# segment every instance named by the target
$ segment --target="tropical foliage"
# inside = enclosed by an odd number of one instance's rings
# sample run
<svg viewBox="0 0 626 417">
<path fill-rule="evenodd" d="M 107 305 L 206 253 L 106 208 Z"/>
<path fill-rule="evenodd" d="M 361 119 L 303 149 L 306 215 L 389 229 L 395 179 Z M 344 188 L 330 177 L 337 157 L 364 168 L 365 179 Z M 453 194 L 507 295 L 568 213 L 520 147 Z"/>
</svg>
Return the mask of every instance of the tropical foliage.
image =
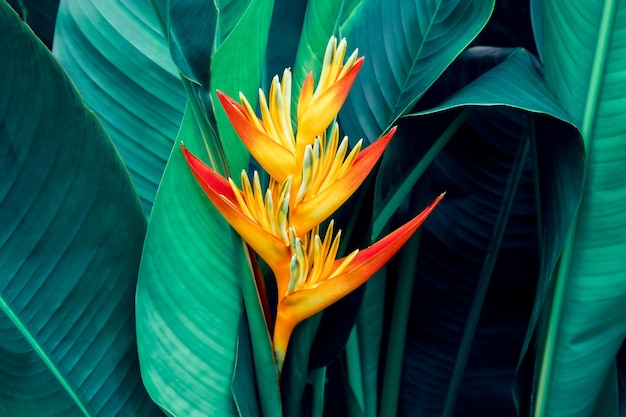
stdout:
<svg viewBox="0 0 626 417">
<path fill-rule="evenodd" d="M 168 0 L 23 0 L 0 2 L 0 312 L 0 414 L 12 416 L 475 416 L 624 416 L 621 346 L 626 333 L 625 176 L 626 142 L 626 0 L 364 0 Z M 270 214 L 263 230 L 254 229 L 242 201 Z M 307 193 L 322 193 L 328 187 L 333 195 L 306 207 Z M 290 133 L 275 147 L 270 121 Z M 300 257 L 275 256 L 277 239 Z M 331 259 L 319 270 L 308 260 Z M 312 93 L 330 86 L 333 94 Z M 297 158 L 282 152 L 292 145 Z"/>
</svg>

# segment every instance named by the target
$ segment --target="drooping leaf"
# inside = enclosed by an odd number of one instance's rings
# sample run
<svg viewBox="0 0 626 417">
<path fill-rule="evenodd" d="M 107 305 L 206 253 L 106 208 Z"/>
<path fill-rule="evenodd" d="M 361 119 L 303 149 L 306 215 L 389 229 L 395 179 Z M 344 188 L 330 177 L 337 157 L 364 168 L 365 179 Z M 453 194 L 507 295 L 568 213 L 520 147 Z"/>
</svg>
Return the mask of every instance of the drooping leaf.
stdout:
<svg viewBox="0 0 626 417">
<path fill-rule="evenodd" d="M 450 145 L 435 162 L 433 192 L 449 191 L 444 206 L 425 227 L 418 274 L 404 368 L 400 415 L 441 415 L 468 314 L 486 254 L 512 158 L 522 137 L 533 131 L 532 119 L 536 129 L 536 163 L 540 180 L 539 200 L 542 214 L 542 255 L 548 275 L 562 246 L 566 230 L 580 199 L 583 162 L 579 136 L 566 114 L 543 85 L 527 52 L 517 52 L 437 107 L 423 112 L 411 131 L 415 132 L 413 140 L 421 140 L 430 117 L 432 124 L 441 123 L 438 112 L 460 106 L 479 104 L 516 107 L 528 113 L 505 108 L 476 108 L 463 128 L 454 136 Z M 455 413 L 462 415 L 506 414 L 513 411 L 513 402 L 504 400 L 490 405 L 485 401 L 473 402 L 481 392 L 489 392 L 497 386 L 506 394 L 510 389 L 518 353 L 523 343 L 522 336 L 530 316 L 533 279 L 526 278 L 524 283 L 506 282 L 511 277 L 536 277 L 539 265 L 527 260 L 522 269 L 514 259 L 533 259 L 537 249 L 533 240 L 540 241 L 536 234 L 532 165 L 529 161 L 517 193 L 509 222 L 491 280 L 500 295 L 492 299 L 488 295 L 482 308 L 485 312 L 479 324 L 465 372 L 466 385 L 461 385 Z M 398 156 L 410 155 L 411 144 L 401 136 L 382 162 L 381 173 L 391 170 L 387 178 L 396 178 L 400 183 L 408 181 L 421 161 L 417 157 L 413 165 L 398 162 Z M 526 292 L 526 304 L 511 310 L 512 303 L 499 304 L 498 298 L 508 299 Z M 510 347 L 495 352 L 487 348 L 492 344 L 486 334 L 498 334 L 500 345 L 507 339 Z M 515 326 L 501 325 L 498 320 L 508 314 Z M 451 80 L 472 79 L 459 71 Z M 404 198 L 396 195 L 396 210 Z M 378 195 L 394 195 L 399 188 L 391 187 L 392 192 Z M 478 58 L 490 60 L 481 49 Z M 471 387 L 484 387 L 472 393 L 466 390 Z M 470 64 L 466 68 L 474 71 L 480 67 Z M 398 167 L 409 170 L 398 173 Z"/>
<path fill-rule="evenodd" d="M 62 63 L 85 98 L 87 105 L 97 113 L 116 145 L 130 172 L 141 199 L 146 215 L 150 214 L 154 197 L 181 120 L 185 104 L 185 94 L 154 11 L 148 2 L 135 0 L 108 3 L 104 6 L 94 0 L 63 0 L 60 5 L 53 51 Z"/>
<path fill-rule="evenodd" d="M 0 47 L 3 63 L 0 67 L 0 283 L 0 413 L 9 416 L 154 416 L 162 415 L 146 394 L 140 379 L 135 341 L 134 291 L 146 224 L 139 200 L 120 157 L 96 116 L 88 110 L 65 71 L 5 2 L 0 2 L 0 25 L 3 29 Z"/>
<path fill-rule="evenodd" d="M 546 327 L 540 330 L 538 362 L 535 372 L 535 393 L 530 412 L 537 416 L 616 416 L 618 411 L 615 359 L 626 334 L 624 302 L 626 298 L 626 261 L 623 254 L 626 249 L 626 214 L 621 208 L 626 197 L 626 176 L 622 167 L 626 158 L 626 122 L 622 116 L 626 110 L 624 61 L 626 54 L 626 1 L 563 2 L 545 1 L 542 5 L 542 43 L 546 83 L 580 126 L 588 157 L 584 193 L 577 219 L 570 232 L 559 266 Z"/>
<path fill-rule="evenodd" d="M 410 1 L 365 2 L 360 6 L 359 14 L 347 22 L 342 35 L 347 37 L 366 59 L 362 69 L 340 114 L 340 121 L 349 136 L 355 141 L 362 137 L 367 141 L 373 142 L 402 115 L 407 113 L 438 77 L 476 36 L 484 26 L 491 15 L 495 2 L 487 0 L 453 0 L 437 1 L 414 0 Z"/>
</svg>

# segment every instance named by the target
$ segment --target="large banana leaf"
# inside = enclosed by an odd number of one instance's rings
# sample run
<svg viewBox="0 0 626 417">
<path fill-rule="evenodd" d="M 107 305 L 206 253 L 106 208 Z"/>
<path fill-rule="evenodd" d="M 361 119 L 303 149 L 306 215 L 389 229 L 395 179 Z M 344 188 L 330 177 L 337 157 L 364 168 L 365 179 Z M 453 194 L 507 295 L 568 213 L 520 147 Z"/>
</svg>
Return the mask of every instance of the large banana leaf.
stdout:
<svg viewBox="0 0 626 417">
<path fill-rule="evenodd" d="M 49 52 L 5 2 L 0 2 L 0 25 L 3 31 L 0 47 L 3 62 L 0 68 L 0 268 L 0 414 L 8 416 L 153 416 L 161 414 L 147 396 L 140 379 L 135 341 L 134 308 L 134 290 L 146 224 L 137 195 L 120 158 L 95 115 L 87 109 L 69 78 Z"/>
<path fill-rule="evenodd" d="M 53 51 L 64 66 L 83 95 L 88 106 L 96 112 L 119 150 L 141 198 L 145 213 L 149 216 L 157 189 L 181 119 L 185 104 L 185 94 L 154 11 L 147 1 L 135 0 L 108 1 L 96 0 L 63 0 L 60 4 Z"/>
<path fill-rule="evenodd" d="M 560 263 L 544 336 L 539 338 L 541 355 L 535 375 L 535 393 L 531 412 L 536 416 L 616 416 L 618 411 L 615 357 L 626 335 L 626 215 L 623 209 L 626 199 L 626 176 L 623 169 L 626 162 L 626 104 L 624 63 L 626 56 L 626 1 L 543 1 L 541 34 L 546 83 L 580 125 L 588 156 L 584 194 L 576 223 L 572 228 Z"/>
</svg>

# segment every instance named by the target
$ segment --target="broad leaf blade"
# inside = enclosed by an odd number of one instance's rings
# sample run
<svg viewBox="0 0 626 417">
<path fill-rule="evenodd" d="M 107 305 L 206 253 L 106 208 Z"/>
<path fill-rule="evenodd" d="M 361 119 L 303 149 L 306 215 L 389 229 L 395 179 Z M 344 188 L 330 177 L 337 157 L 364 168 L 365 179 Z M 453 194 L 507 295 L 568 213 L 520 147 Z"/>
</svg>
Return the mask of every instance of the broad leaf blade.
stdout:
<svg viewBox="0 0 626 417">
<path fill-rule="evenodd" d="M 142 201 L 146 215 L 150 214 L 154 197 L 179 126 L 185 104 L 185 97 L 178 72 L 173 63 L 154 11 L 147 2 L 134 0 L 109 3 L 104 7 L 94 0 L 64 0 L 60 6 L 57 24 L 54 52 L 67 70 L 83 95 L 88 106 L 97 113 L 119 150 L 130 172 Z"/>
<path fill-rule="evenodd" d="M 343 33 L 366 59 L 363 67 L 340 114 L 340 120 L 345 130 L 355 141 L 362 137 L 371 143 L 399 117 L 409 111 L 415 103 L 450 64 L 476 36 L 489 19 L 495 2 L 488 0 L 445 0 L 438 1 L 414 0 L 410 1 L 366 2 L 361 6 L 359 17 L 349 21 Z"/>
<path fill-rule="evenodd" d="M 231 383 L 235 366 L 238 328 L 243 309 L 241 279 L 253 279 L 241 263 L 245 256 L 241 242 L 201 190 L 186 163 L 178 144 L 183 138 L 187 147 L 198 156 L 207 155 L 194 118 L 187 111 L 160 186 L 145 241 L 137 292 L 137 323 L 138 345 L 144 383 L 155 402 L 175 416 L 200 416 L 216 414 L 223 416 L 233 416 L 237 414 L 231 391 Z"/>
<path fill-rule="evenodd" d="M 0 54 L 7 59 L 0 68 L 0 224 L 0 364 L 3 415 L 28 416 L 151 416 L 160 414 L 145 392 L 141 383 L 136 353 L 133 306 L 137 269 L 146 225 L 139 201 L 123 163 L 95 115 L 87 109 L 64 70 L 4 1 L 0 3 L 0 23 L 5 34 L 0 40 Z"/>
<path fill-rule="evenodd" d="M 578 217 L 559 265 L 546 338 L 540 348 L 544 355 L 538 364 L 534 410 L 536 416 L 617 416 L 617 402 L 615 374 L 615 358 L 626 333 L 624 302 L 626 298 L 626 262 L 623 255 L 626 248 L 626 214 L 621 208 L 626 197 L 626 179 L 623 168 L 626 158 L 626 122 L 623 117 L 626 107 L 624 97 L 626 45 L 626 1 L 583 1 L 561 2 L 545 1 L 542 6 L 543 52 L 546 82 L 580 126 L 588 156 L 585 187 Z"/>
<path fill-rule="evenodd" d="M 313 71 L 316 81 L 321 68 L 327 43 L 332 35 L 344 37 L 342 27 L 351 15 L 358 14 L 358 10 L 361 3 L 350 0 L 314 0 L 308 2 L 300 37 L 294 70 L 294 91 L 299 91 L 308 73 Z M 348 38 L 348 54 L 355 48 L 354 39 Z M 298 97 L 296 94 L 293 98 L 295 106 Z"/>
</svg>

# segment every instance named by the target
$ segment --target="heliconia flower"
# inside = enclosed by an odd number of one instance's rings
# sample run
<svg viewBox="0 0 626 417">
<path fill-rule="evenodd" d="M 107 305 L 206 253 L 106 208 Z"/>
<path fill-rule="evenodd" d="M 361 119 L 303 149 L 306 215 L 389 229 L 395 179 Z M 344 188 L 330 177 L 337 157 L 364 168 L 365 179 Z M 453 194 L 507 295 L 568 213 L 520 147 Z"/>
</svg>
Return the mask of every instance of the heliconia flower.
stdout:
<svg viewBox="0 0 626 417">
<path fill-rule="evenodd" d="M 333 225 L 331 221 L 323 241 L 319 236 L 317 227 L 302 239 L 298 238 L 291 228 L 289 233 L 291 253 L 290 268 L 290 278 L 286 292 L 279 292 L 276 320 L 274 330 L 273 343 L 279 369 L 281 368 L 292 332 L 297 324 L 321 311 L 356 289 L 377 272 L 408 240 L 430 214 L 446 194 L 442 194 L 423 211 L 404 225 L 389 234 L 368 248 L 360 251 L 355 251 L 342 259 L 335 259 L 339 244 L 340 232 L 333 238 Z"/>
<path fill-rule="evenodd" d="M 362 65 L 363 58 L 358 58 L 356 50 L 343 64 L 347 45 L 345 39 L 337 43 L 337 39 L 333 36 L 328 43 L 318 84 L 315 88 L 312 72 L 307 76 L 299 96 L 297 115 L 297 129 L 294 135 L 291 113 L 291 70 L 285 69 L 281 82 L 277 75 L 273 78 L 268 96 L 259 89 L 259 103 L 261 118 L 257 117 L 256 113 L 244 95 L 239 93 L 240 103 L 218 90 L 217 96 L 237 133 L 248 150 L 261 166 L 279 183 L 294 172 L 300 172 L 306 147 L 313 144 L 316 138 L 324 133 L 341 108 L 354 81 Z M 293 185 L 298 186 L 296 179 Z"/>
</svg>

